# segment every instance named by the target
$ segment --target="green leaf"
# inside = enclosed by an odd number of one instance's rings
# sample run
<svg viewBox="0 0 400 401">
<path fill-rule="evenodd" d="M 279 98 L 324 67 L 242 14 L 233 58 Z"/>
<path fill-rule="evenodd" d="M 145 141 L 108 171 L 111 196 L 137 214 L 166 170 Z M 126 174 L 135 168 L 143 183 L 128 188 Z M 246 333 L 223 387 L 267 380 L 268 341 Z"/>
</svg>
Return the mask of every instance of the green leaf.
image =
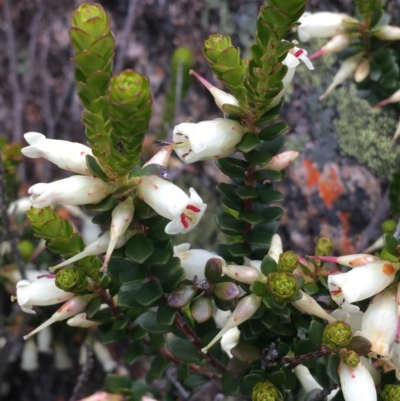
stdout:
<svg viewBox="0 0 400 401">
<path fill-rule="evenodd" d="M 230 214 L 225 212 L 225 213 L 220 214 L 215 217 L 216 219 L 217 224 L 220 230 L 226 234 L 231 235 L 241 235 L 244 230 L 246 226 L 246 223 L 242 221 L 236 219 Z"/>
<path fill-rule="evenodd" d="M 262 297 L 266 295 L 267 295 L 268 292 L 266 284 L 259 281 L 255 281 L 251 284 L 250 289 L 250 291 L 256 295 Z"/>
<path fill-rule="evenodd" d="M 94 157 L 90 155 L 86 155 L 86 163 L 88 168 L 93 175 L 100 178 L 100 179 L 104 181 L 108 181 L 110 180 L 106 174 L 100 166 L 97 161 Z"/>
<path fill-rule="evenodd" d="M 243 110 L 239 107 L 228 103 L 224 103 L 226 104 L 223 104 L 222 108 L 225 113 L 227 113 L 240 116 L 245 114 Z"/>
<path fill-rule="evenodd" d="M 264 231 L 252 229 L 251 231 L 246 234 L 246 240 L 249 244 L 253 246 L 264 247 L 269 247 L 271 243 L 272 236 L 273 235 Z"/>
<path fill-rule="evenodd" d="M 136 342 L 141 340 L 147 336 L 148 334 L 146 330 L 139 326 L 135 326 L 130 333 L 130 336 L 132 340 Z"/>
<path fill-rule="evenodd" d="M 92 318 L 100 309 L 102 301 L 100 297 L 96 297 L 91 300 L 86 308 L 85 312 L 88 319 Z"/>
<path fill-rule="evenodd" d="M 261 272 L 266 276 L 267 276 L 271 273 L 277 272 L 278 270 L 278 266 L 276 262 L 271 256 L 267 255 L 263 258 L 261 265 Z"/>
<path fill-rule="evenodd" d="M 128 307 L 128 308 L 140 306 L 140 305 L 136 300 L 137 294 L 142 286 L 142 282 L 135 282 L 128 285 L 122 285 L 119 291 L 118 296 L 118 305 Z"/>
<path fill-rule="evenodd" d="M 284 212 L 284 210 L 282 208 L 273 206 L 275 207 L 270 207 L 262 209 L 260 212 L 263 217 L 265 221 L 265 223 L 268 223 L 279 219 L 283 216 Z"/>
<path fill-rule="evenodd" d="M 129 267 L 126 268 L 121 271 L 118 277 L 122 284 L 128 284 L 136 282 L 142 281 L 147 277 L 147 273 L 148 273 L 147 269 L 145 266 L 134 263 L 129 262 Z"/>
<path fill-rule="evenodd" d="M 384 246 L 387 251 L 392 255 L 394 256 L 398 256 L 398 247 L 399 245 L 397 239 L 393 236 L 389 234 L 385 234 L 384 237 Z"/>
<path fill-rule="evenodd" d="M 253 225 L 258 224 L 264 222 L 264 218 L 263 218 L 262 214 L 254 210 L 245 210 L 240 212 L 238 216 L 239 220 L 241 220 L 245 221 L 245 222 Z"/>
<path fill-rule="evenodd" d="M 280 181 L 282 178 L 282 173 L 279 171 L 264 169 L 260 169 L 255 172 L 253 176 L 256 181 L 263 184 L 264 183 L 271 183 Z"/>
<path fill-rule="evenodd" d="M 310 340 L 314 343 L 316 347 L 320 347 L 322 344 L 322 339 L 323 333 L 325 329 L 325 325 L 315 320 L 314 320 L 310 322 L 309 331 L 309 336 Z"/>
<path fill-rule="evenodd" d="M 256 189 L 254 187 L 250 186 L 238 186 L 240 187 L 236 188 L 234 192 L 241 200 L 254 199 L 258 197 L 258 193 Z"/>
<path fill-rule="evenodd" d="M 139 325 L 145 330 L 150 333 L 157 333 L 161 334 L 163 333 L 167 333 L 171 331 L 171 326 L 161 325 L 157 322 L 157 313 L 153 311 L 148 311 L 138 317 L 137 321 L 136 321 L 138 325 Z"/>
<path fill-rule="evenodd" d="M 289 127 L 286 123 L 282 122 L 279 122 L 262 129 L 259 134 L 259 138 L 262 140 L 271 140 L 283 134 L 288 131 Z"/>
<path fill-rule="evenodd" d="M 281 371 L 274 372 L 268 375 L 268 380 L 276 386 L 284 385 L 287 379 L 285 374 L 283 370 L 279 370 Z"/>
<path fill-rule="evenodd" d="M 161 277 L 160 282 L 165 292 L 172 292 L 179 284 L 184 278 L 185 276 L 185 270 L 182 268 L 178 268 Z"/>
<path fill-rule="evenodd" d="M 157 311 L 157 323 L 161 325 L 171 326 L 174 322 L 175 317 L 177 312 L 177 309 L 170 307 L 165 303 L 161 303 Z"/>
<path fill-rule="evenodd" d="M 142 355 L 144 350 L 144 346 L 143 342 L 139 341 L 136 341 L 128 347 L 124 354 L 124 359 L 128 364 L 132 364 L 138 360 Z"/>
<path fill-rule="evenodd" d="M 117 199 L 113 198 L 111 194 L 109 196 L 103 199 L 103 200 L 96 204 L 88 205 L 84 205 L 85 210 L 90 211 L 106 212 L 114 208 L 118 202 Z"/>
<path fill-rule="evenodd" d="M 239 390 L 240 381 L 232 374 L 226 371 L 222 374 L 221 384 L 223 393 L 228 396 L 234 396 L 238 394 Z"/>
<path fill-rule="evenodd" d="M 263 371 L 252 371 L 252 372 L 244 377 L 244 381 L 245 385 L 249 387 L 249 388 L 253 388 L 256 384 L 260 382 L 264 382 L 266 379 L 266 373 Z"/>
<path fill-rule="evenodd" d="M 107 374 L 107 375 L 105 379 L 105 390 L 113 394 L 122 394 L 130 388 L 132 381 L 128 376 L 124 376 L 112 374 Z"/>
<path fill-rule="evenodd" d="M 153 253 L 154 249 L 152 242 L 143 234 L 139 233 L 134 235 L 128 242 L 125 248 L 125 253 L 127 257 L 134 262 L 141 264 L 145 262 Z"/>
<path fill-rule="evenodd" d="M 167 342 L 167 347 L 173 355 L 177 358 L 182 360 L 186 362 L 198 362 L 202 360 L 202 357 L 194 346 L 189 340 L 180 338 L 175 338 Z"/>
<path fill-rule="evenodd" d="M 124 334 L 125 334 L 123 330 L 115 330 L 111 329 L 103 333 L 102 341 L 104 344 L 108 344 L 117 342 L 121 340 L 124 336 Z"/>
<path fill-rule="evenodd" d="M 245 156 L 246 160 L 253 164 L 262 165 L 266 164 L 270 161 L 272 157 L 271 154 L 263 150 L 252 150 L 252 151 L 246 154 Z"/>
<path fill-rule="evenodd" d="M 149 371 L 146 376 L 146 382 L 150 383 L 154 381 L 155 380 L 160 379 L 163 377 L 166 370 L 170 364 L 170 362 L 164 355 L 160 354 L 158 354 L 153 360 Z"/>
<path fill-rule="evenodd" d="M 239 257 L 248 256 L 251 254 L 251 248 L 248 244 L 242 243 L 233 243 L 228 245 L 228 250 L 231 255 L 235 257 Z"/>
<path fill-rule="evenodd" d="M 216 160 L 217 165 L 223 173 L 231 177 L 240 178 L 244 178 L 246 172 L 251 166 L 251 164 L 243 160 L 236 159 L 231 157 Z"/>
<path fill-rule="evenodd" d="M 121 330 L 125 329 L 130 320 L 130 317 L 127 315 L 123 316 L 120 316 L 116 318 L 113 324 L 112 329 L 115 330 Z"/>
<path fill-rule="evenodd" d="M 327 371 L 327 373 L 330 379 L 336 384 L 340 384 L 340 381 L 338 373 L 338 369 L 340 361 L 340 356 L 338 355 L 333 355 L 328 358 Z"/>
<path fill-rule="evenodd" d="M 241 152 L 247 153 L 255 149 L 256 149 L 260 142 L 259 136 L 254 133 L 251 132 L 244 135 L 242 140 L 237 146 L 237 150 Z"/>
<path fill-rule="evenodd" d="M 148 282 L 144 284 L 143 285 L 136 295 L 136 301 L 142 305 L 147 306 L 151 305 L 153 303 L 163 295 L 163 289 L 159 281 L 158 280 L 154 280 Z"/>
<path fill-rule="evenodd" d="M 319 293 L 319 288 L 317 284 L 312 282 L 310 283 L 305 283 L 302 287 L 302 288 L 307 294 L 311 295 L 315 295 Z"/>
<path fill-rule="evenodd" d="M 256 200 L 257 203 L 266 204 L 281 202 L 285 199 L 282 193 L 278 191 L 272 190 L 259 190 L 258 193 L 259 196 Z"/>
</svg>

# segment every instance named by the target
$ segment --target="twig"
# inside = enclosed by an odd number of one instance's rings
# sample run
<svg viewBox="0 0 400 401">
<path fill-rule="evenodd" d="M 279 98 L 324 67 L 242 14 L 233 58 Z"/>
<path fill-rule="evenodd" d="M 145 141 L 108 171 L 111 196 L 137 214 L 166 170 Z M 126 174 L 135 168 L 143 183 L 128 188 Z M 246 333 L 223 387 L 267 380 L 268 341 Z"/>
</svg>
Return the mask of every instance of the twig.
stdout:
<svg viewBox="0 0 400 401">
<path fill-rule="evenodd" d="M 195 347 L 208 363 L 219 371 L 224 372 L 226 368 L 222 364 L 209 353 L 205 354 L 201 352 L 202 346 L 200 339 L 194 331 L 184 320 L 180 313 L 177 313 L 174 322 L 177 327 Z"/>
<path fill-rule="evenodd" d="M 93 284 L 93 292 L 97 294 L 101 299 L 103 303 L 107 304 L 111 311 L 114 317 L 116 318 L 120 316 L 120 312 L 118 310 L 117 306 L 114 301 L 112 297 L 110 296 L 106 290 L 99 285 Z"/>
<path fill-rule="evenodd" d="M 221 380 L 221 375 L 218 374 L 211 371 L 206 368 L 197 365 L 192 363 L 189 363 L 189 369 L 194 372 L 198 373 L 215 380 Z M 171 354 L 170 351 L 165 348 L 162 347 L 157 350 L 157 352 L 163 355 L 176 364 L 183 364 L 184 362 Z M 150 340 L 146 338 L 142 340 L 146 345 L 150 345 Z"/>
<path fill-rule="evenodd" d="M 176 378 L 174 374 L 171 369 L 168 369 L 166 372 L 166 376 L 169 381 L 171 382 L 178 392 L 181 398 L 185 400 L 189 398 L 190 396 L 190 392 L 186 391 L 186 390 Z"/>
<path fill-rule="evenodd" d="M 0 205 L 1 215 L 5 232 L 6 232 L 9 239 L 12 252 L 12 255 L 17 266 L 20 274 L 23 279 L 27 278 L 26 277 L 25 267 L 21 253 L 18 247 L 16 238 L 12 230 L 12 226 L 9 218 L 7 209 L 8 203 L 8 199 L 6 191 L 6 186 L 4 168 L 0 153 Z"/>
<path fill-rule="evenodd" d="M 286 357 L 281 359 L 282 362 L 291 370 L 295 368 L 297 366 L 301 364 L 306 360 L 319 358 L 323 356 L 330 356 L 333 352 L 328 348 L 326 346 L 322 345 L 320 349 L 316 351 L 301 355 L 293 357 Z"/>
<path fill-rule="evenodd" d="M 84 384 L 87 380 L 90 374 L 93 367 L 94 360 L 93 357 L 93 353 L 88 343 L 86 342 L 85 341 L 84 346 L 86 349 L 86 361 L 84 365 L 82 367 L 81 372 L 78 377 L 77 380 L 75 387 L 74 386 L 73 392 L 69 400 L 70 401 L 75 401 L 79 395 L 80 391 L 81 391 Z"/>
<path fill-rule="evenodd" d="M 116 56 L 115 69 L 117 73 L 121 71 L 123 66 L 124 59 L 128 45 L 129 41 L 129 35 L 132 29 L 134 22 L 135 13 L 137 2 L 137 0 L 130 0 L 128 10 L 127 17 L 126 17 L 121 37 L 119 49 Z"/>
</svg>

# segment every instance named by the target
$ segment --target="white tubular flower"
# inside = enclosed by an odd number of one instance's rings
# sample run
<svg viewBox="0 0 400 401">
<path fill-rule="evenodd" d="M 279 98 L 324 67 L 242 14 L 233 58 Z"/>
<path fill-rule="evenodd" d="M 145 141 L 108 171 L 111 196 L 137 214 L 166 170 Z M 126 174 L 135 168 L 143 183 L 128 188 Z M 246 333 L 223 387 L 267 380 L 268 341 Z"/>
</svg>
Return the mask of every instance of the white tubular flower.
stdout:
<svg viewBox="0 0 400 401">
<path fill-rule="evenodd" d="M 22 310 L 27 313 L 32 314 L 37 313 L 33 310 L 33 306 L 45 306 L 57 304 L 71 299 L 74 295 L 73 293 L 63 291 L 55 285 L 55 278 L 44 277 L 32 282 L 32 283 L 27 280 L 22 280 L 17 283 L 16 287 L 17 301 Z"/>
<path fill-rule="evenodd" d="M 307 367 L 301 364 L 300 364 L 293 369 L 293 371 L 300 382 L 302 387 L 306 394 L 312 391 L 313 390 L 323 390 L 322 386 L 318 383 L 312 375 Z"/>
<path fill-rule="evenodd" d="M 351 18 L 348 15 L 340 13 L 326 12 L 319 12 L 315 13 L 304 13 L 302 17 L 298 20 L 301 24 L 298 28 L 298 34 L 300 41 L 306 42 L 313 38 L 329 38 L 334 36 L 343 31 L 343 20 Z"/>
<path fill-rule="evenodd" d="M 338 34 L 340 35 L 336 35 L 318 51 L 309 56 L 310 60 L 313 60 L 326 54 L 336 53 L 341 51 L 348 47 L 349 46 L 351 42 L 351 38 L 349 35 L 345 34 Z"/>
<path fill-rule="evenodd" d="M 283 89 L 279 93 L 272 101 L 268 106 L 267 111 L 278 105 L 285 93 L 293 79 L 295 73 L 296 67 L 300 64 L 300 60 L 304 62 L 308 69 L 313 70 L 314 66 L 307 56 L 309 54 L 306 50 L 299 48 L 295 46 L 294 48 L 289 51 L 286 57 L 282 62 L 282 64 L 286 65 L 288 68 L 287 72 L 282 82 L 283 84 Z"/>
<path fill-rule="evenodd" d="M 30 197 L 23 197 L 11 203 L 10 204 L 7 210 L 7 211 L 9 215 L 26 214 L 26 213 L 32 206 L 32 204 L 29 198 Z"/>
<path fill-rule="evenodd" d="M 83 251 L 76 255 L 55 266 L 49 268 L 50 271 L 53 272 L 57 269 L 64 266 L 71 264 L 85 257 L 98 255 L 106 252 L 108 248 L 111 238 L 110 231 L 106 231 L 102 236 L 92 243 L 86 246 Z M 118 240 L 115 245 L 114 249 L 118 249 L 125 245 L 128 241 L 136 232 L 135 230 L 127 230 Z"/>
<path fill-rule="evenodd" d="M 357 67 L 354 74 L 354 78 L 357 83 L 361 82 L 365 80 L 369 74 L 371 69 L 371 64 L 370 60 L 363 60 Z"/>
<path fill-rule="evenodd" d="M 396 272 L 399 268 L 397 264 L 394 264 L 388 261 L 381 260 L 368 263 L 368 264 L 358 267 L 346 273 L 332 274 L 328 276 L 328 288 L 331 294 L 332 299 L 340 306 L 344 309 L 359 309 L 349 304 L 363 300 L 375 295 L 383 290 L 393 282 Z"/>
<path fill-rule="evenodd" d="M 287 151 L 272 157 L 272 158 L 268 163 L 262 166 L 263 169 L 267 169 L 271 170 L 280 171 L 287 168 L 298 156 L 300 154 L 296 151 Z"/>
<path fill-rule="evenodd" d="M 198 249 L 194 249 L 190 250 L 190 243 L 184 243 L 174 247 L 174 256 L 179 258 L 181 261 L 181 266 L 185 271 L 185 275 L 187 280 L 193 280 L 195 274 L 199 280 L 205 280 L 205 267 L 208 260 L 212 258 L 216 258 L 221 260 L 223 266 L 227 265 L 223 258 L 211 252 L 204 250 Z"/>
<path fill-rule="evenodd" d="M 87 295 L 75 296 L 69 300 L 64 304 L 46 321 L 23 338 L 26 340 L 32 336 L 40 331 L 56 322 L 64 320 L 69 318 L 79 313 L 83 312 L 89 303 L 91 299 L 96 295 L 93 294 L 89 294 Z"/>
<path fill-rule="evenodd" d="M 172 221 L 165 227 L 165 232 L 171 235 L 188 233 L 197 225 L 204 213 L 207 206 L 193 188 L 189 188 L 190 198 L 176 185 L 157 176 L 145 176 L 138 179 L 137 193 L 140 198 L 151 207 L 160 215 Z"/>
<path fill-rule="evenodd" d="M 334 88 L 335 88 L 347 79 L 351 77 L 359 64 L 364 53 L 361 52 L 357 54 L 348 58 L 343 61 L 332 82 L 328 87 L 324 93 L 319 98 L 319 100 L 323 100 L 328 94 L 332 92 Z"/>
<path fill-rule="evenodd" d="M 384 106 L 388 104 L 400 102 L 400 89 L 395 92 L 388 98 L 383 100 L 375 105 L 374 107 L 380 107 Z"/>
<path fill-rule="evenodd" d="M 52 340 L 52 332 L 50 328 L 49 327 L 44 329 L 40 332 L 39 333 L 37 337 L 37 343 L 38 351 L 41 353 L 51 354 L 52 352 L 51 346 Z"/>
<path fill-rule="evenodd" d="M 63 342 L 57 341 L 54 344 L 53 348 L 54 360 L 54 366 L 56 370 L 67 370 L 72 368 L 73 367 L 73 363 L 68 353 L 68 351 L 66 347 Z"/>
<path fill-rule="evenodd" d="M 223 105 L 226 104 L 235 105 L 233 106 L 239 107 L 239 103 L 237 99 L 232 95 L 221 90 L 217 88 L 210 83 L 193 70 L 190 70 L 189 73 L 197 78 L 210 92 L 214 98 L 217 106 L 221 111 L 225 111 L 223 109 Z"/>
<path fill-rule="evenodd" d="M 397 380 L 400 380 L 400 343 L 399 343 L 395 341 L 392 345 L 392 350 L 391 361 L 395 364 L 396 368 L 396 376 Z"/>
<path fill-rule="evenodd" d="M 239 341 L 240 335 L 240 330 L 236 327 L 234 327 L 226 332 L 222 337 L 221 340 L 221 347 L 224 352 L 232 359 L 232 355 L 230 351 L 232 348 L 236 346 Z"/>
<path fill-rule="evenodd" d="M 97 359 L 102 366 L 104 371 L 108 373 L 113 371 L 118 365 L 116 361 L 112 358 L 111 354 L 107 347 L 100 342 L 96 340 L 93 344 L 93 351 Z"/>
<path fill-rule="evenodd" d="M 336 322 L 336 318 L 330 315 L 309 295 L 301 290 L 302 295 L 303 295 L 301 299 L 290 303 L 298 310 L 303 313 L 311 314 L 326 320 L 330 323 Z"/>
<path fill-rule="evenodd" d="M 31 146 L 20 149 L 23 155 L 30 158 L 37 158 L 42 157 L 57 165 L 59 168 L 83 175 L 91 175 L 91 173 L 87 167 L 86 162 L 86 155 L 92 155 L 92 149 L 82 144 L 61 140 L 48 139 L 42 134 L 34 132 L 29 132 L 24 135 L 25 139 Z"/>
<path fill-rule="evenodd" d="M 333 256 L 310 256 L 310 258 L 327 262 L 335 263 L 352 268 L 363 266 L 376 261 L 380 260 L 379 257 L 367 254 L 353 254 L 347 255 L 337 257 Z"/>
<path fill-rule="evenodd" d="M 85 312 L 78 314 L 67 320 L 67 325 L 74 327 L 89 328 L 96 327 L 100 324 L 99 322 L 91 321 L 87 319 L 87 315 Z"/>
<path fill-rule="evenodd" d="M 374 36 L 375 36 L 382 40 L 391 41 L 400 40 L 400 27 L 387 25 L 385 25 L 377 28 L 374 32 Z"/>
<path fill-rule="evenodd" d="M 360 356 L 360 359 L 370 374 L 374 382 L 375 386 L 378 386 L 381 382 L 381 374 L 380 372 L 367 357 L 363 356 Z"/>
<path fill-rule="evenodd" d="M 353 401 L 357 400 L 368 401 L 377 401 L 377 395 L 374 382 L 368 370 L 364 365 L 362 361 L 354 368 L 348 366 L 341 360 L 339 367 L 339 374 L 342 391 L 345 401 Z"/>
<path fill-rule="evenodd" d="M 388 359 L 390 356 L 390 346 L 395 339 L 398 319 L 397 309 L 396 288 L 392 286 L 374 297 L 367 309 L 362 320 L 361 335 L 367 338 L 372 344 L 371 351 L 380 359 Z"/>
<path fill-rule="evenodd" d="M 68 178 L 49 183 L 38 183 L 29 188 L 28 193 L 31 195 L 30 200 L 34 207 L 40 208 L 56 204 L 77 205 L 94 204 L 99 202 L 116 190 L 113 183 L 107 183 L 96 177 L 90 176 L 82 176 L 76 175 Z"/>
<path fill-rule="evenodd" d="M 30 339 L 24 344 L 21 355 L 21 359 L 20 366 L 21 370 L 28 372 L 36 371 L 39 367 L 38 350 L 36 344 L 33 339 Z"/>
<path fill-rule="evenodd" d="M 112 218 L 110 232 L 110 240 L 104 260 L 103 264 L 100 271 L 106 272 L 108 264 L 110 258 L 113 251 L 117 245 L 118 241 L 123 235 L 127 230 L 132 220 L 134 215 L 134 211 L 133 198 L 129 197 L 126 200 L 118 204 L 114 209 L 112 213 Z"/>
<path fill-rule="evenodd" d="M 233 120 L 221 118 L 217 118 L 210 121 L 204 121 L 197 123 L 182 123 L 176 126 L 173 131 L 173 147 L 176 153 L 181 160 L 188 164 L 203 160 L 212 160 L 226 157 L 236 152 L 236 146 L 242 139 L 245 129 L 239 122 Z"/>
<path fill-rule="evenodd" d="M 169 163 L 170 156 L 173 150 L 172 145 L 166 145 L 168 146 L 163 146 L 150 160 L 144 164 L 142 168 L 146 167 L 152 164 L 157 164 L 162 166 L 167 167 Z"/>
<path fill-rule="evenodd" d="M 207 353 L 209 348 L 210 348 L 226 333 L 231 329 L 237 326 L 251 318 L 257 311 L 261 304 L 261 298 L 255 295 L 256 294 L 251 294 L 241 299 L 237 304 L 234 310 L 221 330 L 207 346 L 201 349 L 202 353 Z"/>
<path fill-rule="evenodd" d="M 230 265 L 225 265 L 222 270 L 225 275 L 233 279 L 246 284 L 252 284 L 255 280 L 267 282 L 267 277 L 263 275 L 259 269 L 259 268 L 252 266 Z"/>
<path fill-rule="evenodd" d="M 277 263 L 278 263 L 280 254 L 283 253 L 283 246 L 281 238 L 278 234 L 274 234 L 271 240 L 271 244 L 268 252 L 268 256 L 272 257 L 275 261 Z"/>
</svg>

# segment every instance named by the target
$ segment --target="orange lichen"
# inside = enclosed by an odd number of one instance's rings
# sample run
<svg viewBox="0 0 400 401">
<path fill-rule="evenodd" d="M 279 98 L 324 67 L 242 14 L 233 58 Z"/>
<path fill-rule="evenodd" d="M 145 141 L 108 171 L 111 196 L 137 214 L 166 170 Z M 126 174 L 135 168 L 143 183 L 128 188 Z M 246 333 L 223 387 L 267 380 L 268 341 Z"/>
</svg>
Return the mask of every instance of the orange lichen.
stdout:
<svg viewBox="0 0 400 401">
<path fill-rule="evenodd" d="M 320 176 L 319 183 L 319 194 L 325 205 L 329 208 L 333 207 L 333 202 L 337 200 L 342 193 L 344 192 L 344 188 L 333 166 L 330 166 L 328 172 Z"/>
<path fill-rule="evenodd" d="M 344 254 L 351 254 L 355 252 L 355 249 L 348 236 L 350 229 L 350 223 L 349 219 L 350 213 L 348 212 L 343 212 L 339 211 L 338 213 L 338 217 L 342 224 L 342 248 L 341 252 Z"/>
<path fill-rule="evenodd" d="M 318 169 L 311 160 L 307 159 L 304 159 L 303 162 L 302 162 L 307 171 L 307 181 L 306 183 L 307 187 L 311 187 L 316 185 L 317 184 L 319 179 L 320 173 Z"/>
</svg>

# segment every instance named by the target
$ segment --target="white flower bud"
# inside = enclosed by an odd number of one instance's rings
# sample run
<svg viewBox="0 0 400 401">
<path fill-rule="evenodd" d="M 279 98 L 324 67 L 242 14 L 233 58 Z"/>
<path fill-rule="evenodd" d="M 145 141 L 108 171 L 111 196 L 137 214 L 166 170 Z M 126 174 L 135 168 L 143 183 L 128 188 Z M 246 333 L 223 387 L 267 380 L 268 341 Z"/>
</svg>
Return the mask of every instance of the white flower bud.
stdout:
<svg viewBox="0 0 400 401">
<path fill-rule="evenodd" d="M 332 299 L 340 306 L 345 309 L 354 306 L 349 304 L 366 299 L 382 291 L 392 283 L 399 266 L 388 261 L 380 261 L 382 260 L 369 263 L 351 270 L 347 273 L 331 274 L 328 277 L 328 286 Z"/>
<path fill-rule="evenodd" d="M 31 202 L 29 197 L 23 197 L 11 203 L 10 204 L 7 210 L 7 211 L 9 215 L 26 214 L 27 211 L 33 206 Z"/>
<path fill-rule="evenodd" d="M 176 153 L 181 160 L 188 164 L 203 160 L 212 160 L 226 157 L 236 152 L 236 146 L 242 139 L 245 129 L 239 122 L 233 120 L 221 118 L 217 118 L 211 121 L 204 121 L 197 123 L 182 123 L 176 126 L 173 131 L 173 147 Z"/>
<path fill-rule="evenodd" d="M 83 251 L 76 255 L 55 266 L 49 268 L 50 271 L 53 272 L 57 269 L 64 266 L 71 264 L 85 257 L 98 255 L 106 252 L 108 248 L 111 239 L 110 235 L 110 231 L 106 231 L 102 236 L 92 243 L 86 246 Z M 125 245 L 128 241 L 136 232 L 135 230 L 127 230 L 118 240 L 115 245 L 114 249 L 118 249 Z"/>
<path fill-rule="evenodd" d="M 91 175 L 91 173 L 87 167 L 86 162 L 86 155 L 92 155 L 92 149 L 82 144 L 62 140 L 48 139 L 42 134 L 34 132 L 29 132 L 24 135 L 25 139 L 31 146 L 20 149 L 23 155 L 30 158 L 35 158 L 42 157 L 57 165 L 59 168 L 83 175 Z"/>
<path fill-rule="evenodd" d="M 28 193 L 31 195 L 30 200 L 34 206 L 40 208 L 55 204 L 80 205 L 97 203 L 116 190 L 114 183 L 107 183 L 96 177 L 88 176 L 80 176 L 76 175 L 68 178 L 49 183 L 39 183 L 34 185 L 29 188 Z"/>
<path fill-rule="evenodd" d="M 110 240 L 104 260 L 103 265 L 100 270 L 104 272 L 107 270 L 108 263 L 112 253 L 116 246 L 118 241 L 123 235 L 127 230 L 133 218 L 134 214 L 134 209 L 133 200 L 130 196 L 126 200 L 118 204 L 114 209 L 112 213 L 112 218 L 110 232 Z"/>
<path fill-rule="evenodd" d="M 339 85 L 347 79 L 352 76 L 358 65 L 364 53 L 361 52 L 344 60 L 341 65 L 332 82 L 326 90 L 323 95 L 321 95 L 319 99 L 322 100 L 330 93 Z"/>
<path fill-rule="evenodd" d="M 170 156 L 173 150 L 172 145 L 167 145 L 169 146 L 163 146 L 149 161 L 144 164 L 142 168 L 146 167 L 152 164 L 157 164 L 162 166 L 167 167 L 169 163 Z"/>
<path fill-rule="evenodd" d="M 345 49 L 349 46 L 351 42 L 351 38 L 349 35 L 345 34 L 338 34 L 340 35 L 336 35 L 318 51 L 309 56 L 310 60 L 313 60 L 326 54 L 337 53 Z"/>
<path fill-rule="evenodd" d="M 255 267 L 251 266 L 227 265 L 222 268 L 224 274 L 233 279 L 246 284 L 251 284 L 256 280 L 265 282 L 268 279 L 263 275 L 260 270 Z"/>
<path fill-rule="evenodd" d="M 354 74 L 354 78 L 357 83 L 364 81 L 366 79 L 370 72 L 371 66 L 370 60 L 364 60 L 358 65 Z"/>
<path fill-rule="evenodd" d="M 172 221 L 166 226 L 165 231 L 168 234 L 173 235 L 181 233 L 184 234 L 189 232 L 197 225 L 204 213 L 207 206 L 193 188 L 189 188 L 190 198 L 176 185 L 157 176 L 145 176 L 138 179 L 137 193 L 140 198 L 151 207 L 160 215 Z"/>
<path fill-rule="evenodd" d="M 274 234 L 271 240 L 271 244 L 268 252 L 268 256 L 272 257 L 275 261 L 277 264 L 281 253 L 283 253 L 283 247 L 281 238 L 278 234 Z"/>
<path fill-rule="evenodd" d="M 21 370 L 28 372 L 36 371 L 39 367 L 38 354 L 38 352 L 36 344 L 33 339 L 30 339 L 24 344 L 21 355 L 21 359 L 20 366 Z"/>
<path fill-rule="evenodd" d="M 376 261 L 381 260 L 376 256 L 367 254 L 354 254 L 341 256 L 337 257 L 333 256 L 310 256 L 310 258 L 327 262 L 335 263 L 352 268 L 363 266 Z"/>
<path fill-rule="evenodd" d="M 375 296 L 369 305 L 364 315 L 362 320 L 361 335 L 367 338 L 372 344 L 371 351 L 376 354 L 379 359 L 388 359 L 390 356 L 390 346 L 395 339 L 396 334 L 398 317 L 397 311 L 396 288 L 392 287 Z"/>
<path fill-rule="evenodd" d="M 232 314 L 228 319 L 225 325 L 221 330 L 208 345 L 201 350 L 203 353 L 207 353 L 209 348 L 210 348 L 226 333 L 231 329 L 237 326 L 251 318 L 257 311 L 261 304 L 261 298 L 255 295 L 256 294 L 251 294 L 241 299 L 237 304 Z"/>
<path fill-rule="evenodd" d="M 350 326 L 352 334 L 354 335 L 357 331 L 361 331 L 362 324 L 362 320 L 364 315 L 364 312 L 358 310 L 354 310 L 350 312 L 344 309 L 340 308 L 338 308 L 331 313 L 331 316 L 338 320 L 342 320 Z"/>
<path fill-rule="evenodd" d="M 311 314 L 326 320 L 330 323 L 337 321 L 334 317 L 330 315 L 309 295 L 301 290 L 302 295 L 303 295 L 301 299 L 293 302 L 291 302 L 292 306 L 301 312 Z"/>
<path fill-rule="evenodd" d="M 52 333 L 51 329 L 48 327 L 38 333 L 37 340 L 38 351 L 41 353 L 45 353 L 50 354 L 52 353 L 51 345 L 52 341 Z"/>
<path fill-rule="evenodd" d="M 199 280 L 205 280 L 205 267 L 208 260 L 212 258 L 216 258 L 221 260 L 222 265 L 227 265 L 223 258 L 211 252 L 204 250 L 198 249 L 194 249 L 190 250 L 190 243 L 184 243 L 174 247 L 174 256 L 179 258 L 181 261 L 181 266 L 185 271 L 185 275 L 187 280 L 193 280 L 195 274 Z"/>
<path fill-rule="evenodd" d="M 374 32 L 374 35 L 380 39 L 383 40 L 389 41 L 393 41 L 400 40 L 400 27 L 396 26 L 384 25 L 386 26 L 381 26 L 377 28 Z"/>
<path fill-rule="evenodd" d="M 376 104 L 374 107 L 381 107 L 391 103 L 395 103 L 400 102 L 400 89 L 395 92 L 388 98 Z"/>
<path fill-rule="evenodd" d="M 33 306 L 45 306 L 57 304 L 71 299 L 74 295 L 73 293 L 63 291 L 55 285 L 55 278 L 43 277 L 32 282 L 32 283 L 27 280 L 22 280 L 17 283 L 16 287 L 17 301 L 22 310 L 27 313 L 32 314 L 37 313 L 33 310 Z"/>
<path fill-rule="evenodd" d="M 364 365 L 362 361 L 354 368 L 349 367 L 341 360 L 339 367 L 339 374 L 342 391 L 345 401 L 353 401 L 357 400 L 368 401 L 377 401 L 377 395 L 374 382 L 368 370 Z"/>
<path fill-rule="evenodd" d="M 68 351 L 66 347 L 63 342 L 56 341 L 54 344 L 54 366 L 56 370 L 65 370 L 72 369 L 73 365 L 73 363 L 68 353 Z"/>
<path fill-rule="evenodd" d="M 221 347 L 224 352 L 232 359 L 232 355 L 230 351 L 232 348 L 236 346 L 239 341 L 240 335 L 240 330 L 236 327 L 234 327 L 226 332 L 222 337 L 221 340 Z"/>
<path fill-rule="evenodd" d="M 301 24 L 298 28 L 298 34 L 300 41 L 308 41 L 312 38 L 329 38 L 334 36 L 343 31 L 343 21 L 350 18 L 348 15 L 340 13 L 328 12 L 318 12 L 316 13 L 306 13 L 298 20 Z"/>
<path fill-rule="evenodd" d="M 26 340 L 35 334 L 47 327 L 58 321 L 61 321 L 69 318 L 83 311 L 89 303 L 91 299 L 96 295 L 93 294 L 87 294 L 89 295 L 75 296 L 69 300 L 64 304 L 45 322 L 24 337 L 25 341 Z"/>
<path fill-rule="evenodd" d="M 113 371 L 118 365 L 116 361 L 112 358 L 111 354 L 107 347 L 100 342 L 99 341 L 95 341 L 93 345 L 93 351 L 97 359 L 102 366 L 104 371 L 108 373 Z"/>
<path fill-rule="evenodd" d="M 271 158 L 271 160 L 266 164 L 262 166 L 263 169 L 267 169 L 271 170 L 280 171 L 286 169 L 291 163 L 294 160 L 298 157 L 299 153 L 296 151 L 286 151 Z"/>
</svg>

